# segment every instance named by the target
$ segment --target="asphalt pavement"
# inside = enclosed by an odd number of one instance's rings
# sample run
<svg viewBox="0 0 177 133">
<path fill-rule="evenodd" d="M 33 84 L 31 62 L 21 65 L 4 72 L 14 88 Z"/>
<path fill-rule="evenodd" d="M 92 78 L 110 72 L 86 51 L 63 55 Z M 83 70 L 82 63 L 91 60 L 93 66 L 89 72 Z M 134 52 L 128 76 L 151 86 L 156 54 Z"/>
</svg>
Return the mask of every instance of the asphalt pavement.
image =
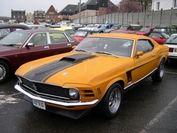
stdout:
<svg viewBox="0 0 177 133">
<path fill-rule="evenodd" d="M 98 116 L 93 112 L 81 119 L 75 120 L 35 108 L 32 104 L 28 102 L 23 99 L 23 95 L 14 89 L 14 86 L 17 80 L 13 74 L 7 83 L 0 84 L 0 133 L 77 133 L 141 133 L 177 133 L 177 63 L 167 65 L 165 68 L 165 74 L 162 82 L 158 83 L 152 82 L 151 78 L 146 79 L 146 80 L 135 88 L 131 90 L 124 94 L 123 101 L 119 114 L 115 118 L 111 119 L 105 119 Z"/>
</svg>

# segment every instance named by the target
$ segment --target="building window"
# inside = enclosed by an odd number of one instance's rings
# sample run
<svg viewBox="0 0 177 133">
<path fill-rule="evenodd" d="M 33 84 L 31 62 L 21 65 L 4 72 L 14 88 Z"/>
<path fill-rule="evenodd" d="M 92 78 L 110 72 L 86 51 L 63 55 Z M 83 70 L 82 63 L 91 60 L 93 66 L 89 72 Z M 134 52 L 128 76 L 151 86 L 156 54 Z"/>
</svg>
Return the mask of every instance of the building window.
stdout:
<svg viewBox="0 0 177 133">
<path fill-rule="evenodd" d="M 157 2 L 157 10 L 160 10 L 160 2 Z"/>
<path fill-rule="evenodd" d="M 174 0 L 174 7 L 177 8 L 177 0 Z"/>
</svg>

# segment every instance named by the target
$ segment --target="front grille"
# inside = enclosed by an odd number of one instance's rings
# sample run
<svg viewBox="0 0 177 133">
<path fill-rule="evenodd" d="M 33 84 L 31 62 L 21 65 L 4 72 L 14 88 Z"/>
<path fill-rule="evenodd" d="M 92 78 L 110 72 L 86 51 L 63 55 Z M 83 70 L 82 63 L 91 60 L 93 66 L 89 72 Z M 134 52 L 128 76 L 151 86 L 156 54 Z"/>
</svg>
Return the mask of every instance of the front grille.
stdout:
<svg viewBox="0 0 177 133">
<path fill-rule="evenodd" d="M 68 94 L 68 89 L 66 88 L 60 87 L 62 86 L 57 86 L 43 83 L 31 81 L 21 77 L 18 77 L 21 79 L 22 83 L 20 83 L 20 86 L 22 86 L 24 90 L 31 94 L 36 95 L 37 95 L 44 98 L 44 97 L 46 98 L 47 97 L 51 99 L 66 100 L 70 100 L 70 98 Z"/>
</svg>

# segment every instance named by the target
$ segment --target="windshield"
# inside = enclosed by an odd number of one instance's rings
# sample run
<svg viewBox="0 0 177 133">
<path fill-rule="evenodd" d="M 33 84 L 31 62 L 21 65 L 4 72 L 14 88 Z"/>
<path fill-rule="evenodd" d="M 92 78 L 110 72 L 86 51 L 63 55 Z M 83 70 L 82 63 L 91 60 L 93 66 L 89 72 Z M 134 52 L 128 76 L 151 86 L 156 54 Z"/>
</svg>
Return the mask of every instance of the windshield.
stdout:
<svg viewBox="0 0 177 133">
<path fill-rule="evenodd" d="M 75 51 L 89 52 L 93 53 L 106 54 L 110 55 L 117 56 L 131 57 L 132 48 L 133 44 L 133 40 L 120 38 L 115 38 L 99 37 L 88 37 L 83 40 L 83 41 L 79 43 L 74 50 Z"/>
<path fill-rule="evenodd" d="M 87 32 L 85 31 L 80 31 L 76 32 L 74 36 L 81 36 L 85 37 L 87 34 Z"/>
<path fill-rule="evenodd" d="M 171 35 L 170 38 L 167 39 L 166 43 L 172 43 L 176 45 L 177 45 L 177 35 Z"/>
<path fill-rule="evenodd" d="M 151 30 L 148 28 L 141 28 L 141 30 L 139 31 L 144 32 L 149 32 Z"/>
<path fill-rule="evenodd" d="M 8 44 L 13 45 L 14 43 L 14 45 L 19 43 L 23 44 L 27 39 L 30 35 L 30 33 L 16 32 L 11 32 L 10 34 L 5 37 L 1 40 L 0 41 L 0 45 L 10 45 Z"/>
</svg>

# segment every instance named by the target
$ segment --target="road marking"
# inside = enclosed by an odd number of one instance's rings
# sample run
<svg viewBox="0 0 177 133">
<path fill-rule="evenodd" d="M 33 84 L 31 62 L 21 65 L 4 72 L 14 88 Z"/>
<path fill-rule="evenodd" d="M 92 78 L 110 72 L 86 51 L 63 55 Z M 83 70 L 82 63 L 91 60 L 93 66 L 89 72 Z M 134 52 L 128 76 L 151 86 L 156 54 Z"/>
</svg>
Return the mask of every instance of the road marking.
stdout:
<svg viewBox="0 0 177 133">
<path fill-rule="evenodd" d="M 22 93 L 18 93 L 7 95 L 1 95 L 3 94 L 1 91 L 0 98 L 0 108 L 3 107 L 4 104 L 12 104 L 19 103 L 17 102 L 21 99 L 17 98 L 12 97 L 20 94 Z"/>
<path fill-rule="evenodd" d="M 153 119 L 146 125 L 145 129 L 144 129 L 138 133 L 147 133 L 146 129 L 147 130 L 150 129 L 152 125 L 153 126 L 156 122 L 158 122 L 159 119 L 170 109 L 175 102 L 177 102 L 177 97 L 175 97 L 165 108 L 154 117 L 154 119 Z"/>
<path fill-rule="evenodd" d="M 170 74 L 175 74 L 176 76 L 177 72 L 167 71 L 164 72 Z"/>
</svg>

